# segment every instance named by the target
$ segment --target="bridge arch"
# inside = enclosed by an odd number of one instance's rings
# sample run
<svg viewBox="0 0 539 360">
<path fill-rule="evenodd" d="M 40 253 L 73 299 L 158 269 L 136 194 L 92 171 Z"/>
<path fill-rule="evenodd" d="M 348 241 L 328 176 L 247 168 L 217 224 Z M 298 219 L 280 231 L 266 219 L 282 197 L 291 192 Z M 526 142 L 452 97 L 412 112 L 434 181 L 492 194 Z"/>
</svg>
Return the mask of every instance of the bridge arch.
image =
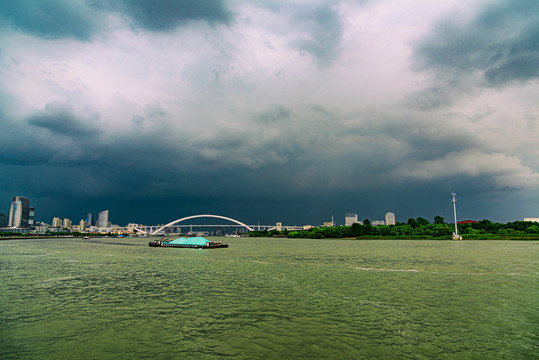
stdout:
<svg viewBox="0 0 539 360">
<path fill-rule="evenodd" d="M 171 222 L 157 229 L 153 232 L 152 231 L 151 235 L 155 235 L 165 228 L 186 220 L 197 218 L 207 217 L 216 218 L 227 220 L 233 222 L 246 228 L 251 231 L 254 231 L 254 229 L 243 223 L 237 220 L 230 218 L 218 215 L 202 214 L 204 215 L 195 215 L 182 218 Z"/>
</svg>

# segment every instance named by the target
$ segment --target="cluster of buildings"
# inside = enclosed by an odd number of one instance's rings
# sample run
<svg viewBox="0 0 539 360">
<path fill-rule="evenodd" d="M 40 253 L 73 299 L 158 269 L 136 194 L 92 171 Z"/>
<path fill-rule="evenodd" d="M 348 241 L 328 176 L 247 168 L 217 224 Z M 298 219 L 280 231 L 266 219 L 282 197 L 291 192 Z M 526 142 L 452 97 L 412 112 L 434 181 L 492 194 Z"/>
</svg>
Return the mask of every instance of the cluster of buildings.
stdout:
<svg viewBox="0 0 539 360">
<path fill-rule="evenodd" d="M 385 215 L 384 220 L 373 220 L 370 224 L 374 226 L 381 225 L 394 225 L 396 224 L 395 215 L 393 212 L 386 212 Z M 345 215 L 345 224 L 346 226 L 350 226 L 355 223 L 358 223 L 363 224 L 363 222 L 362 221 L 358 221 L 358 218 L 356 213 L 348 213 L 346 214 Z"/>
<path fill-rule="evenodd" d="M 35 209 L 32 207 L 30 207 L 29 199 L 21 196 L 15 196 L 12 201 L 10 209 L 9 214 L 0 214 L 0 228 L 4 227 L 13 228 L 32 228 L 34 225 L 34 219 Z"/>
<path fill-rule="evenodd" d="M 369 223 L 373 226 L 384 225 L 396 225 L 395 214 L 392 212 L 386 212 L 384 220 L 374 220 Z M 275 228 L 277 231 L 288 230 L 308 230 L 312 228 L 312 225 L 303 225 L 299 226 L 295 225 L 284 225 L 280 222 L 277 222 Z M 350 226 L 356 223 L 363 225 L 363 221 L 359 221 L 357 213 L 345 213 L 345 221 L 344 225 Z M 331 227 L 337 225 L 334 220 L 332 215 L 332 220 L 323 223 L 320 227 Z"/>
<path fill-rule="evenodd" d="M 98 213 L 97 217 L 92 213 L 85 213 L 77 224 L 73 224 L 71 220 L 67 218 L 54 217 L 51 224 L 35 221 L 35 209 L 30 206 L 30 202 L 28 198 L 20 196 L 14 196 L 10 208 L 9 214 L 0 213 L 0 230 L 7 230 L 11 232 L 28 232 L 30 231 L 39 233 L 56 232 L 84 232 L 107 233 L 129 233 L 142 232 L 142 228 L 153 230 L 154 226 L 145 226 L 138 224 L 131 223 L 126 226 L 121 226 L 113 224 L 109 221 L 109 210 L 104 210 Z M 394 212 L 386 212 L 383 220 L 374 220 L 370 221 L 370 225 L 374 226 L 381 225 L 396 225 L 396 220 Z M 345 225 L 350 226 L 356 223 L 363 224 L 363 222 L 358 220 L 358 214 L 350 212 L 345 214 Z M 284 229 L 293 230 L 307 230 L 313 226 L 308 225 L 296 226 L 285 226 L 278 222 L 275 228 L 280 231 Z M 328 227 L 336 225 L 332 217 L 331 222 L 326 222 L 321 226 Z M 525 218 L 524 221 L 528 221 L 539 222 L 539 218 Z"/>
<path fill-rule="evenodd" d="M 125 228 L 118 225 L 111 224 L 109 220 L 109 210 L 100 211 L 97 217 L 92 213 L 85 213 L 82 218 L 77 224 L 73 224 L 71 220 L 67 218 L 54 217 L 51 224 L 35 221 L 35 208 L 30 206 L 30 202 L 28 198 L 20 196 L 14 196 L 10 208 L 9 214 L 0 213 L 0 229 L 12 232 L 24 232 L 33 231 L 38 233 L 55 232 L 115 232 L 119 233 L 124 232 L 135 232 L 135 228 L 139 226 L 138 224 L 129 224 Z"/>
<path fill-rule="evenodd" d="M 76 232 L 110 232 L 110 230 L 113 226 L 109 221 L 109 210 L 105 210 L 98 213 L 97 220 L 93 213 L 84 213 L 78 224 L 73 225 L 71 220 L 67 218 L 62 219 L 58 217 L 53 217 L 52 223 L 51 227 L 55 229 L 64 229 Z M 118 225 L 114 225 L 114 227 L 118 227 Z"/>
<path fill-rule="evenodd" d="M 79 222 L 74 224 L 71 219 L 67 218 L 53 217 L 52 224 L 34 221 L 35 209 L 30 206 L 30 202 L 28 198 L 20 196 L 14 196 L 10 208 L 9 214 L 0 214 L 0 229 L 18 232 L 22 232 L 33 231 L 38 233 L 55 232 L 84 232 L 107 233 L 133 233 L 139 231 L 142 225 L 130 223 L 126 226 L 121 226 L 113 224 L 109 221 L 109 210 L 104 210 L 98 213 L 96 218 L 94 213 L 89 212 L 83 214 Z M 371 225 L 395 225 L 395 214 L 391 212 L 386 212 L 384 220 L 377 220 L 371 221 Z M 358 215 L 355 213 L 347 213 L 345 216 L 345 225 L 350 226 L 355 223 L 363 224 L 363 222 L 358 220 Z M 332 218 L 332 222 L 325 222 L 322 226 L 336 226 Z M 277 223 L 277 230 L 290 227 Z M 312 226 L 307 225 L 298 227 L 298 229 L 308 229 Z"/>
</svg>

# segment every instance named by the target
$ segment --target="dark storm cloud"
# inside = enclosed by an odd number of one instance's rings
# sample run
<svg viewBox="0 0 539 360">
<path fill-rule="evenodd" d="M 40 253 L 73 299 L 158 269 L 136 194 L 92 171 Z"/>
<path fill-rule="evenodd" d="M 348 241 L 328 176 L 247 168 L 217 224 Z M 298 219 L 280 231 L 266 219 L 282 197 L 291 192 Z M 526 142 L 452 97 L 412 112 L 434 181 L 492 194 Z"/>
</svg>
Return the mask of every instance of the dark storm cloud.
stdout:
<svg viewBox="0 0 539 360">
<path fill-rule="evenodd" d="M 227 24 L 231 21 L 232 15 L 224 0 L 199 0 L 195 1 L 189 0 L 123 0 L 120 2 L 114 3 L 102 2 L 103 6 L 123 13 L 133 19 L 136 25 L 150 31 L 161 32 L 169 31 L 173 30 L 179 26 L 193 20 L 201 20 L 210 23 L 222 23 Z"/>
<path fill-rule="evenodd" d="M 77 115 L 72 107 L 67 104 L 55 102 L 46 105 L 43 110 L 36 112 L 28 117 L 27 121 L 30 125 L 46 129 L 52 133 L 69 137 L 80 138 L 90 137 L 98 135 L 100 132 L 94 124 L 88 123 L 93 119 L 87 120 L 81 119 L 80 115 Z"/>
<path fill-rule="evenodd" d="M 514 80 L 525 81 L 530 79 L 539 77 L 539 52 L 535 54 L 525 54 L 521 56 L 514 56 L 510 59 L 509 59 L 499 66 L 489 68 L 484 74 L 486 81 L 489 86 L 501 86 Z M 536 47 L 539 49 L 539 42 Z"/>
<path fill-rule="evenodd" d="M 232 14 L 223 0 L 126 0 L 115 2 L 111 2 L 99 0 L 49 0 L 45 1 L 37 0 L 24 0 L 20 1 L 0 1 L 0 23 L 44 39 L 53 39 L 72 38 L 83 41 L 91 41 L 106 23 L 106 12 L 120 12 L 132 19 L 136 25 L 144 29 L 157 32 L 170 31 L 192 20 L 200 20 L 212 23 L 223 23 L 228 24 L 232 18 Z"/>
<path fill-rule="evenodd" d="M 449 112 L 433 111 L 461 101 L 464 94 L 473 94 L 485 86 L 517 85 L 536 76 L 537 22 L 530 20 L 533 12 L 513 11 L 513 18 L 500 9 L 503 4 L 486 8 L 469 23 L 449 22 L 440 25 L 416 48 L 417 69 L 434 73 L 434 82 L 410 98 L 411 106 L 405 109 L 400 101 L 409 89 L 425 82 L 425 75 L 409 73 L 408 61 L 385 48 L 408 49 L 410 38 L 417 39 L 424 30 L 408 18 L 413 29 L 408 36 L 399 23 L 386 21 L 402 14 L 402 6 L 388 2 L 370 2 L 363 8 L 345 1 L 230 2 L 242 19 L 235 22 L 225 1 L 118 1 L 90 0 L 79 3 L 81 11 L 93 15 L 83 36 L 60 19 L 58 29 L 36 32 L 16 24 L 14 14 L 0 16 L 0 22 L 44 38 L 74 38 L 93 42 L 51 42 L 36 38 L 28 44 L 16 40 L 27 38 L 7 31 L 2 57 L 0 96 L 0 182 L 7 199 L 19 193 L 28 195 L 38 207 L 39 220 L 51 221 L 53 215 L 76 219 L 82 212 L 111 209 L 111 221 L 122 224 L 137 222 L 154 224 L 197 213 L 216 213 L 246 221 L 318 224 L 335 214 L 338 223 L 346 211 L 358 212 L 360 218 L 381 219 L 385 211 L 395 211 L 401 222 L 409 217 L 441 215 L 437 209 L 450 207 L 448 195 L 455 190 L 479 208 L 485 196 L 497 190 L 528 189 L 539 183 L 532 155 L 522 157 L 515 148 L 533 148 L 532 130 L 519 137 L 504 137 L 507 128 L 505 116 L 494 117 L 504 90 L 470 109 Z M 535 121 L 533 108 L 513 105 L 509 96 L 504 112 L 516 114 L 514 124 L 526 113 L 530 124 Z M 392 55 L 399 64 L 391 75 L 395 81 L 379 78 L 373 66 L 384 72 Z M 94 21 L 108 21 L 113 31 L 108 37 L 96 36 Z M 64 15 L 72 2 L 53 1 Z M 49 15 L 56 7 L 30 1 L 30 10 L 49 6 Z M 469 120 L 477 114 L 490 114 L 480 121 Z M 410 9 L 419 10 L 425 4 L 410 3 Z M 425 24 L 434 21 L 426 10 Z M 366 18 L 370 24 L 356 24 Z"/>
<path fill-rule="evenodd" d="M 299 9 L 295 16 L 293 17 L 293 21 L 310 34 L 310 38 L 296 41 L 292 44 L 299 49 L 307 52 L 317 60 L 320 66 L 324 67 L 330 65 L 337 56 L 338 56 L 342 38 L 342 25 L 338 14 L 328 3 L 313 9 Z"/>
<path fill-rule="evenodd" d="M 99 24 L 94 10 L 81 1 L 61 0 L 49 0 L 45 1 L 37 0 L 8 1 L 0 1 L 0 23 L 8 24 L 14 28 L 45 39 L 73 38 L 84 41 L 89 41 L 97 30 Z"/>
<path fill-rule="evenodd" d="M 294 33 L 301 34 L 300 39 L 291 42 L 289 46 L 313 57 L 318 66 L 324 68 L 330 66 L 339 55 L 342 42 L 343 25 L 339 15 L 335 7 L 337 4 L 333 1 L 323 1 L 310 6 L 306 6 L 292 2 L 279 2 L 271 1 L 259 1 L 255 4 L 277 14 L 284 18 L 288 18 L 288 28 L 282 29 L 274 29 L 278 32 Z"/>
<path fill-rule="evenodd" d="M 530 63 L 539 56 L 539 2 L 533 1 L 505 1 L 488 6 L 472 21 L 464 26 L 460 26 L 454 22 L 446 22 L 440 25 L 437 30 L 418 47 L 417 55 L 422 68 L 433 68 L 439 71 L 451 73 L 470 72 L 478 70 L 484 73 L 500 71 L 504 69 L 503 83 L 515 80 L 525 80 L 537 77 L 539 62 L 535 62 L 535 71 L 530 71 Z"/>
<path fill-rule="evenodd" d="M 362 218 L 382 218 L 384 212 L 391 210 L 413 216 L 430 216 L 436 207 L 430 200 L 438 190 L 448 188 L 446 177 L 415 181 L 391 173 L 396 169 L 416 169 L 421 162 L 437 160 L 452 152 L 477 149 L 481 145 L 473 135 L 412 114 L 406 119 L 401 115 L 371 110 L 353 115 L 343 115 L 336 111 L 311 107 L 305 112 L 285 104 L 269 107 L 270 120 L 264 127 L 264 132 L 271 132 L 267 125 L 286 126 L 274 139 L 258 134 L 256 128 L 232 136 L 223 132 L 210 138 L 169 127 L 165 124 L 148 122 L 144 132 L 137 123 L 108 139 L 93 137 L 80 137 L 75 141 L 62 141 L 81 129 L 74 110 L 63 104 L 50 105 L 33 117 L 50 131 L 50 136 L 43 136 L 36 125 L 26 121 L 10 128 L 23 134 L 28 147 L 15 146 L 22 138 L 3 139 L 2 144 L 11 149 L 9 165 L 2 166 L 1 179 L 9 174 L 21 189 L 32 189 L 33 200 L 58 199 L 73 205 L 60 207 L 68 218 L 89 210 L 113 209 L 114 221 L 123 224 L 134 221 L 156 223 L 198 213 L 219 213 L 253 223 L 260 219 L 266 222 L 285 220 L 292 222 L 316 224 L 348 210 L 360 212 Z M 448 180 L 471 189 L 493 186 L 491 177 L 455 176 Z M 297 124 L 271 119 L 282 112 L 309 119 L 309 123 Z M 410 192 L 414 205 L 406 209 L 402 196 L 388 196 L 397 189 Z M 50 119 L 63 112 L 70 121 L 58 123 Z M 320 126 L 330 120 L 333 132 L 324 132 Z M 153 113 L 161 107 L 155 104 L 147 107 L 147 113 Z M 34 158 L 33 162 L 21 169 L 21 160 Z M 69 131 L 56 131 L 66 123 Z M 39 174 L 39 182 L 34 181 L 32 174 Z M 416 212 L 421 202 L 422 212 Z M 49 217 L 61 215 L 52 213 Z"/>
<path fill-rule="evenodd" d="M 434 70 L 438 77 L 440 84 L 416 94 L 410 99 L 413 106 L 429 110 L 452 104 L 457 97 L 455 93 L 470 94 L 474 86 L 503 86 L 516 81 L 524 82 L 539 77 L 539 2 L 533 0 L 513 1 L 508 0 L 487 5 L 470 23 L 462 24 L 456 20 L 446 20 L 438 25 L 433 32 L 416 47 L 416 70 Z M 472 84 L 463 82 L 463 78 L 475 72 L 482 74 L 482 83 Z"/>
</svg>

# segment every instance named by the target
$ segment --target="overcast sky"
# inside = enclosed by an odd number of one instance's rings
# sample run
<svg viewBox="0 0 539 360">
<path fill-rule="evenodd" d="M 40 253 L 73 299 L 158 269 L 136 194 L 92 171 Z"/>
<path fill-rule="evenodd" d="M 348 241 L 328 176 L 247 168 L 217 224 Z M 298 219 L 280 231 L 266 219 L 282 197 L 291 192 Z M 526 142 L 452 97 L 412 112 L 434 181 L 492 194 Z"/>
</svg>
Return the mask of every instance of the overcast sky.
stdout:
<svg viewBox="0 0 539 360">
<path fill-rule="evenodd" d="M 317 224 L 334 218 L 343 224 L 345 212 L 356 212 L 359 218 L 382 219 L 385 212 L 394 211 L 399 222 L 418 215 L 431 220 L 436 214 L 452 220 L 451 192 L 457 192 L 459 219 L 506 221 L 539 216 L 539 0 L 508 1 L 294 0 L 286 1 L 198 0 L 127 0 L 111 2 L 104 0 L 24 0 L 0 2 L 0 190 L 1 212 L 8 212 L 12 196 L 26 196 L 36 208 L 36 219 L 51 223 L 53 215 L 79 221 L 83 212 L 109 210 L 112 223 L 164 223 L 185 216 L 207 213 L 232 217 L 247 223 Z"/>
</svg>

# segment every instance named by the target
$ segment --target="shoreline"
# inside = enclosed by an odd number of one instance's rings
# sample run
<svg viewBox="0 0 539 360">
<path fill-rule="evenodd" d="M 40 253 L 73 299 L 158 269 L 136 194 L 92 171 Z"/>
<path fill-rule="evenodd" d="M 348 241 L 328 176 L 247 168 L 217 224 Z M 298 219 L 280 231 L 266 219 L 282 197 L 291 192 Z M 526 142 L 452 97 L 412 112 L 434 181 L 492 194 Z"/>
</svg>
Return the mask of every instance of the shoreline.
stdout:
<svg viewBox="0 0 539 360">
<path fill-rule="evenodd" d="M 539 241 L 539 236 L 521 237 L 500 237 L 496 236 L 488 237 L 477 237 L 475 236 L 471 237 L 464 235 L 462 240 L 454 240 L 450 238 L 434 238 L 412 237 L 401 237 L 397 238 L 389 237 L 363 237 L 323 238 L 318 239 L 314 238 L 299 238 L 277 237 L 249 237 L 253 239 L 261 239 L 265 238 L 270 239 L 283 239 L 306 240 L 348 240 L 352 241 L 357 240 L 392 240 L 397 241 L 399 240 L 408 241 L 412 240 L 417 241 L 427 240 L 436 241 L 509 241 Z M 83 239 L 82 237 L 65 235 L 66 236 L 35 236 L 27 237 L 29 236 L 21 237 L 0 237 L 0 241 L 17 240 L 48 239 Z M 91 236 L 90 239 L 106 238 L 104 236 Z M 120 239 L 131 239 L 131 237 L 117 237 Z M 132 239 L 137 239 L 140 237 L 132 237 Z M 115 237 L 108 236 L 108 238 L 117 238 Z"/>
</svg>

